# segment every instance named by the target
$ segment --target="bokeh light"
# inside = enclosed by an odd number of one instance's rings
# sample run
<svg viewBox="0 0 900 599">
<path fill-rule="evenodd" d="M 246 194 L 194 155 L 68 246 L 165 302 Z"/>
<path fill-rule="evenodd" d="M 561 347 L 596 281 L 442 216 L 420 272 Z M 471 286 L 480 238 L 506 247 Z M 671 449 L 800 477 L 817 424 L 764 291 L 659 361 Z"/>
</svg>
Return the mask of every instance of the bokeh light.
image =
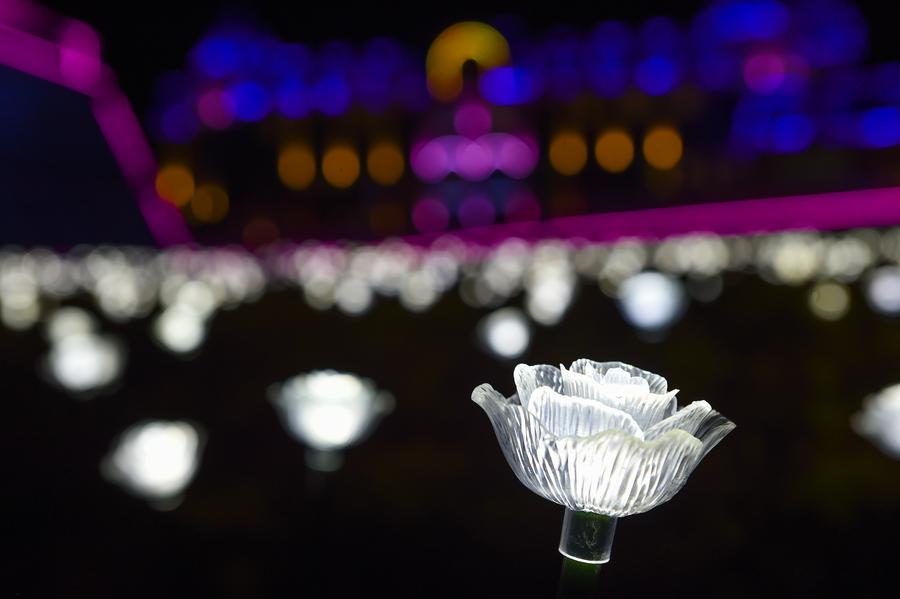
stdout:
<svg viewBox="0 0 900 599">
<path fill-rule="evenodd" d="M 249 247 L 253 248 L 260 247 L 274 242 L 280 237 L 280 231 L 276 224 L 270 219 L 263 217 L 255 217 L 246 224 L 243 230 L 243 242 Z"/>
<path fill-rule="evenodd" d="M 815 285 L 810 291 L 808 300 L 809 306 L 814 315 L 823 320 L 834 321 L 841 319 L 850 309 L 850 295 L 845 285 L 831 281 L 823 281 Z"/>
<path fill-rule="evenodd" d="M 279 153 L 277 163 L 277 168 L 279 179 L 287 188 L 299 191 L 308 188 L 314 180 L 316 175 L 316 166 L 315 157 L 310 145 L 300 142 L 294 142 L 284 146 Z"/>
<path fill-rule="evenodd" d="M 372 180 L 381 185 L 388 186 L 396 184 L 402 177 L 405 165 L 404 156 L 399 146 L 391 141 L 380 141 L 370 147 L 367 156 L 366 165 L 367 171 Z"/>
<path fill-rule="evenodd" d="M 431 44 L 426 57 L 426 68 L 428 88 L 433 97 L 441 101 L 449 101 L 455 99 L 463 90 L 463 65 L 471 60 L 485 70 L 504 65 L 510 60 L 510 50 L 507 41 L 496 29 L 484 23 L 468 21 L 452 25 L 439 34 Z"/>
<path fill-rule="evenodd" d="M 335 188 L 346 189 L 355 183 L 360 173 L 360 163 L 359 158 L 354 148 L 348 144 L 340 143 L 330 146 L 324 153 L 322 160 L 322 174 L 326 181 Z"/>
<path fill-rule="evenodd" d="M 560 174 L 568 176 L 575 176 L 584 168 L 587 161 L 588 153 L 587 147 L 584 137 L 579 132 L 572 130 L 565 130 L 557 133 L 551 140 L 548 154 L 551 166 Z"/>
<path fill-rule="evenodd" d="M 219 185 L 211 183 L 207 183 L 198 186 L 194 195 L 190 201 L 190 207 L 192 215 L 199 221 L 205 223 L 212 223 L 221 221 L 228 213 L 229 209 L 229 196 L 223 187 Z"/>
<path fill-rule="evenodd" d="M 625 319 L 637 328 L 651 332 L 666 329 L 682 314 L 685 306 L 685 294 L 682 284 L 676 279 L 662 273 L 648 271 L 637 274 L 623 281 L 618 290 L 619 305 Z"/>
<path fill-rule="evenodd" d="M 419 201 L 413 206 L 412 213 L 412 220 L 413 224 L 418 231 L 424 233 L 435 232 L 443 230 L 448 227 L 450 215 L 446 207 L 439 199 L 433 198 L 424 198 Z"/>
<path fill-rule="evenodd" d="M 197 113 L 200 120 L 203 124 L 212 129 L 225 129 L 232 125 L 235 119 L 235 107 L 231 95 L 220 89 L 211 89 L 204 92 L 198 96 L 196 104 Z"/>
<path fill-rule="evenodd" d="M 628 132 L 619 128 L 612 128 L 603 132 L 596 140 L 594 151 L 596 162 L 605 170 L 612 173 L 620 173 L 627 169 L 634 159 L 634 144 Z"/>
<path fill-rule="evenodd" d="M 653 128 L 646 135 L 643 142 L 643 152 L 645 160 L 653 167 L 660 170 L 669 170 L 676 166 L 682 158 L 683 150 L 683 142 L 678 132 L 673 127 L 661 125 Z"/>
<path fill-rule="evenodd" d="M 200 430 L 185 421 L 149 421 L 137 424 L 124 431 L 101 465 L 101 471 L 109 481 L 120 485 L 130 492 L 149 501 L 160 509 L 169 509 L 176 506 L 178 497 L 192 480 L 197 470 L 203 441 Z"/>
<path fill-rule="evenodd" d="M 478 333 L 483 346 L 496 356 L 508 359 L 516 358 L 523 354 L 530 344 L 531 332 L 526 316 L 519 308 L 507 307 L 495 311 L 483 318 L 478 325 Z"/>
<path fill-rule="evenodd" d="M 195 182 L 193 174 L 186 166 L 179 164 L 169 164 L 161 167 L 156 176 L 155 183 L 156 190 L 160 197 L 179 207 L 184 207 L 195 193 Z"/>
</svg>

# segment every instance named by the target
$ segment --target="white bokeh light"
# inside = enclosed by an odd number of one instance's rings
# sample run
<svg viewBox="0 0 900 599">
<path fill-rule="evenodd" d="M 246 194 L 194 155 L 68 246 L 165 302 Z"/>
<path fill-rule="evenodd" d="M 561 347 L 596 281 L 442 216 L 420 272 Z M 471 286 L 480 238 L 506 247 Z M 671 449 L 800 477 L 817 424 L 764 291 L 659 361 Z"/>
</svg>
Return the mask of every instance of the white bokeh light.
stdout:
<svg viewBox="0 0 900 599">
<path fill-rule="evenodd" d="M 675 278 L 661 273 L 648 271 L 637 274 L 623 281 L 618 290 L 618 298 L 620 310 L 627 321 L 637 328 L 648 331 L 658 331 L 669 327 L 682 314 L 685 307 L 685 295 L 682 284 Z"/>
<path fill-rule="evenodd" d="M 288 431 L 296 438 L 316 452 L 333 454 L 334 459 L 324 460 L 319 456 L 309 461 L 310 465 L 322 469 L 334 469 L 340 465 L 339 451 L 362 440 L 371 430 L 380 418 L 393 408 L 393 399 L 389 394 L 377 390 L 373 382 L 355 375 L 328 370 L 323 370 L 297 376 L 272 389 L 272 398 Z"/>
<path fill-rule="evenodd" d="M 204 320 L 194 309 L 177 304 L 161 312 L 154 322 L 152 330 L 154 338 L 166 349 L 177 354 L 186 354 L 194 351 L 200 347 L 206 337 L 207 328 Z"/>
<path fill-rule="evenodd" d="M 867 301 L 872 308 L 880 313 L 888 315 L 895 315 L 900 314 L 900 268 L 893 266 L 884 266 L 873 271 L 868 278 L 865 288 Z"/>
<path fill-rule="evenodd" d="M 123 433 L 100 467 L 106 479 L 122 486 L 134 494 L 156 502 L 177 498 L 183 492 L 197 471 L 203 440 L 201 432 L 192 424 L 182 421 L 147 421 L 132 426 Z M 169 503 L 162 502 L 158 507 L 169 507 Z"/>
<path fill-rule="evenodd" d="M 900 384 L 890 386 L 867 398 L 863 403 L 862 411 L 854 415 L 851 421 L 852 426 L 856 432 L 867 438 L 878 446 L 887 454 L 896 459 L 900 459 Z"/>
<path fill-rule="evenodd" d="M 105 387 L 118 380 L 124 366 L 124 351 L 120 343 L 112 337 L 97 335 L 93 333 L 69 334 L 54 343 L 46 356 L 45 369 L 52 380 L 69 391 L 80 393 L 93 391 Z"/>
<path fill-rule="evenodd" d="M 485 347 L 494 354 L 500 357 L 509 359 L 518 357 L 527 349 L 530 342 L 531 333 L 527 319 L 521 310 L 511 307 L 507 307 L 495 311 L 483 318 L 478 325 L 479 338 Z"/>
</svg>

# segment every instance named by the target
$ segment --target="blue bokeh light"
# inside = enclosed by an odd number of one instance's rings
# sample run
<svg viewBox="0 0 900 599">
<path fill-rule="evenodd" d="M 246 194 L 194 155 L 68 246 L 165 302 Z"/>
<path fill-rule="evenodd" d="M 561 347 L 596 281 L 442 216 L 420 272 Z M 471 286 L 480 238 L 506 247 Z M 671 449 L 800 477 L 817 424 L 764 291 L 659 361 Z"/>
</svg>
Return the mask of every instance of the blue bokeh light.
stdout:
<svg viewBox="0 0 900 599">
<path fill-rule="evenodd" d="M 806 150 L 812 143 L 815 137 L 815 125 L 808 116 L 801 114 L 789 114 L 776 117 L 772 122 L 770 130 L 770 139 L 771 149 L 776 152 L 787 153 L 800 152 Z"/>
<path fill-rule="evenodd" d="M 479 82 L 479 88 L 482 96 L 488 101 L 496 105 L 518 105 L 529 101 L 534 97 L 535 85 L 534 78 L 529 70 L 523 67 L 504 66 L 492 69 L 483 73 Z"/>
<path fill-rule="evenodd" d="M 241 45 L 236 39 L 222 35 L 213 35 L 205 38 L 194 48 L 194 65 L 205 75 L 212 78 L 224 78 L 235 74 L 242 68 L 242 50 Z"/>
<path fill-rule="evenodd" d="M 235 104 L 235 115 L 239 120 L 250 122 L 261 120 L 271 111 L 271 102 L 268 91 L 264 85 L 252 80 L 246 80 L 232 86 L 230 92 Z"/>
<path fill-rule="evenodd" d="M 861 143 L 867 147 L 882 148 L 893 146 L 900 144 L 900 110 L 893 107 L 877 107 L 863 112 L 860 118 L 859 130 Z"/>
<path fill-rule="evenodd" d="M 637 65 L 635 71 L 635 81 L 640 89 L 649 95 L 663 95 L 672 91 L 677 84 L 679 79 L 678 65 L 672 57 L 664 55 L 654 55 L 643 59 Z"/>
<path fill-rule="evenodd" d="M 790 21 L 790 12 L 786 6 L 774 0 L 741 0 L 732 2 L 725 2 L 711 8 L 705 17 L 705 22 L 708 27 L 704 33 L 720 40 L 735 42 L 772 39 L 782 35 L 787 31 Z"/>
</svg>

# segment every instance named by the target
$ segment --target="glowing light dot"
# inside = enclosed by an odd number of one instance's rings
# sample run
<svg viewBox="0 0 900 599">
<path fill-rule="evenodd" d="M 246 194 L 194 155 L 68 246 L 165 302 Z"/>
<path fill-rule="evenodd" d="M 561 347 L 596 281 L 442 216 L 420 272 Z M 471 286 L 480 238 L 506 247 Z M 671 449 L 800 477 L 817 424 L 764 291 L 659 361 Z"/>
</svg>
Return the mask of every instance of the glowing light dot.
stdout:
<svg viewBox="0 0 900 599">
<path fill-rule="evenodd" d="M 682 157 L 683 151 L 683 144 L 680 134 L 670 126 L 658 126 L 649 131 L 643 140 L 643 153 L 646 161 L 652 166 L 660 170 L 669 170 L 678 164 Z"/>
<path fill-rule="evenodd" d="M 833 321 L 839 320 L 848 312 L 850 304 L 850 296 L 845 286 L 835 282 L 822 282 L 814 286 L 809 295 L 809 306 L 814 315 L 824 320 Z"/>
<path fill-rule="evenodd" d="M 425 233 L 439 231 L 447 228 L 449 221 L 449 213 L 446 207 L 440 200 L 433 198 L 426 198 L 419 201 L 412 209 L 412 220 L 415 227 L 418 231 Z"/>
<path fill-rule="evenodd" d="M 613 173 L 620 173 L 627 169 L 634 159 L 634 144 L 629 134 L 621 129 L 608 129 L 599 136 L 596 142 L 594 150 L 596 160 L 603 169 Z"/>
<path fill-rule="evenodd" d="M 243 239 L 246 245 L 250 247 L 259 247 L 273 242 L 277 240 L 280 234 L 277 225 L 267 218 L 261 217 L 253 219 L 244 226 L 243 233 Z"/>
<path fill-rule="evenodd" d="M 582 135 L 573 131 L 561 131 L 552 139 L 549 149 L 549 159 L 552 167 L 562 175 L 571 176 L 578 174 L 584 167 L 587 161 L 587 146 Z"/>
<path fill-rule="evenodd" d="M 311 148 L 307 145 L 298 143 L 285 146 L 279 153 L 277 164 L 278 175 L 282 183 L 288 188 L 294 190 L 303 190 L 310 186 L 315 178 L 316 170 L 315 157 Z"/>
<path fill-rule="evenodd" d="M 195 181 L 193 175 L 189 169 L 182 165 L 176 164 L 172 164 L 164 166 L 160 169 L 156 177 L 155 184 L 157 192 L 162 198 L 180 207 L 187 204 L 195 192 Z"/>
<path fill-rule="evenodd" d="M 397 183 L 403 175 L 405 163 L 403 153 L 397 145 L 392 142 L 384 141 L 373 145 L 369 150 L 367 157 L 367 170 L 372 180 L 381 185 L 388 186 Z"/>
<path fill-rule="evenodd" d="M 359 177 L 360 169 L 360 164 L 358 156 L 354 149 L 347 145 L 340 144 L 330 147 L 325 153 L 322 160 L 322 170 L 325 180 L 334 187 L 341 189 L 349 188 Z"/>
<path fill-rule="evenodd" d="M 198 187 L 190 203 L 191 211 L 195 218 L 200 222 L 209 223 L 221 221 L 227 215 L 229 208 L 229 198 L 227 193 L 221 186 L 214 184 L 205 184 Z"/>
</svg>

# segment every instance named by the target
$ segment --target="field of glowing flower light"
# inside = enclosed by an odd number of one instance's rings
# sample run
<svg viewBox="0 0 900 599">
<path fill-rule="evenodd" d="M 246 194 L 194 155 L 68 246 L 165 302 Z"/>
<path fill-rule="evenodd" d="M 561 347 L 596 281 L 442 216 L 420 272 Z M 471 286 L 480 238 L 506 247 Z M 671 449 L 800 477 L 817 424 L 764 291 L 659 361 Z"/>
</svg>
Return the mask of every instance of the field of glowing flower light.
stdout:
<svg viewBox="0 0 900 599">
<path fill-rule="evenodd" d="M 146 6 L 145 17 L 59 2 L 0 1 L 0 181 L 0 388 L 8 413 L 3 420 L 5 537 L 11 550 L 0 571 L 14 594 L 42 596 L 272 596 L 449 595 L 757 597 L 762 593 L 884 595 L 893 585 L 889 560 L 900 528 L 900 373 L 900 181 L 894 169 L 900 140 L 895 49 L 883 10 L 873 3 L 696 2 L 677 7 L 537 8 L 533 16 L 463 6 L 451 16 L 326 6 L 316 15 L 285 5 L 180 8 L 165 0 Z"/>
</svg>

